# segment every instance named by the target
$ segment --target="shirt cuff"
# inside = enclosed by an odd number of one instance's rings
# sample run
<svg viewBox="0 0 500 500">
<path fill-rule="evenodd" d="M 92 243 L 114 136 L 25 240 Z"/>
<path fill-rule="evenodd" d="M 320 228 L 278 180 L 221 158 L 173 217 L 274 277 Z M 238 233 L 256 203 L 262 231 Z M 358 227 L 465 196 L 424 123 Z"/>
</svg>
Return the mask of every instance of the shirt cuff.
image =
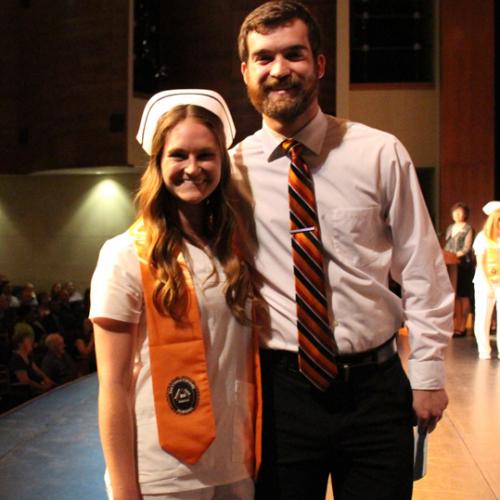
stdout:
<svg viewBox="0 0 500 500">
<path fill-rule="evenodd" d="M 437 360 L 420 361 L 416 360 L 409 360 L 408 365 L 408 373 L 412 389 L 417 390 L 438 390 L 444 388 L 445 376 L 444 362 Z"/>
</svg>

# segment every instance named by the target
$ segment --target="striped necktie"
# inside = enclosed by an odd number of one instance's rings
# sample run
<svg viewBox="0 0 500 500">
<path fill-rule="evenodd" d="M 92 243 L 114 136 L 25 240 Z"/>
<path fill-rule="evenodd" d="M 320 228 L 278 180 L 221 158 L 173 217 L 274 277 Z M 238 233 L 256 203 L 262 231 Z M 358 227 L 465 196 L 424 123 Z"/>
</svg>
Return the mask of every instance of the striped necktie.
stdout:
<svg viewBox="0 0 500 500">
<path fill-rule="evenodd" d="M 301 157 L 302 145 L 293 139 L 286 139 L 281 145 L 291 161 L 288 187 L 289 191 L 290 225 L 296 296 L 296 304 L 300 370 L 305 377 L 320 390 L 326 390 L 337 373 L 337 368 L 334 362 L 335 349 L 332 329 L 329 322 L 322 245 L 313 182 L 309 167 Z"/>
</svg>

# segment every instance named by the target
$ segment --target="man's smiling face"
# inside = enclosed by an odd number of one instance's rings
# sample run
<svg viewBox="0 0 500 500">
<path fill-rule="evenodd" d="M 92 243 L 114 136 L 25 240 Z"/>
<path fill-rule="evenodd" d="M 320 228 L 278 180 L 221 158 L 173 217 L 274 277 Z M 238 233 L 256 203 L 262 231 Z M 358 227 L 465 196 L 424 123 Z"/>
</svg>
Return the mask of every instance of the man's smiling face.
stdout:
<svg viewBox="0 0 500 500">
<path fill-rule="evenodd" d="M 324 56 L 320 54 L 315 58 L 311 48 L 308 36 L 308 28 L 302 20 L 294 19 L 289 22 L 267 30 L 263 32 L 251 31 L 247 36 L 248 60 L 242 63 L 241 69 L 246 84 L 249 97 L 255 108 L 264 115 L 283 123 L 292 122 L 316 103 L 319 79 L 323 77 L 325 64 Z"/>
</svg>

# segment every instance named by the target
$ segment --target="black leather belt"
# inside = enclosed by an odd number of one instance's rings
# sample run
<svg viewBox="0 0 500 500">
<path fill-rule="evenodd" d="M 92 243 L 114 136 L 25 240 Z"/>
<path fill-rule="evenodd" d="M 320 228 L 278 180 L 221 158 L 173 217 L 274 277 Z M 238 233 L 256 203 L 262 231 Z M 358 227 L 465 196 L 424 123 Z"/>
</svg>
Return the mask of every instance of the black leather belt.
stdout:
<svg viewBox="0 0 500 500">
<path fill-rule="evenodd" d="M 397 353 L 397 348 L 396 337 L 395 335 L 383 344 L 371 350 L 363 352 L 346 355 L 340 355 L 335 358 L 335 363 L 339 369 L 338 379 L 348 382 L 353 377 L 366 375 L 372 369 L 377 367 L 394 358 Z M 262 360 L 282 365 L 293 371 L 299 371 L 297 353 L 289 351 L 262 349 L 261 354 Z"/>
<path fill-rule="evenodd" d="M 374 367 L 382 364 L 393 358 L 397 352 L 397 346 L 396 337 L 395 335 L 386 342 L 380 346 L 368 351 L 346 355 L 340 355 L 334 360 L 339 369 L 339 375 L 343 380 L 348 381 L 353 374 L 365 368 Z"/>
</svg>

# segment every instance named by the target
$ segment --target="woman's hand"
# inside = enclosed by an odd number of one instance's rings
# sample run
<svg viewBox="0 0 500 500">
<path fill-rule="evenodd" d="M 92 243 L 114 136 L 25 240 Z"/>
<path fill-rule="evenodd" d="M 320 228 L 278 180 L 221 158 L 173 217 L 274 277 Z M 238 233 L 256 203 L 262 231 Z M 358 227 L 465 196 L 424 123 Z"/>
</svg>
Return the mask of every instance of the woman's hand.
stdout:
<svg viewBox="0 0 500 500">
<path fill-rule="evenodd" d="M 44 379 L 41 384 L 43 388 L 44 391 L 47 391 L 51 389 L 56 385 L 54 381 L 47 377 L 44 377 Z"/>
</svg>

